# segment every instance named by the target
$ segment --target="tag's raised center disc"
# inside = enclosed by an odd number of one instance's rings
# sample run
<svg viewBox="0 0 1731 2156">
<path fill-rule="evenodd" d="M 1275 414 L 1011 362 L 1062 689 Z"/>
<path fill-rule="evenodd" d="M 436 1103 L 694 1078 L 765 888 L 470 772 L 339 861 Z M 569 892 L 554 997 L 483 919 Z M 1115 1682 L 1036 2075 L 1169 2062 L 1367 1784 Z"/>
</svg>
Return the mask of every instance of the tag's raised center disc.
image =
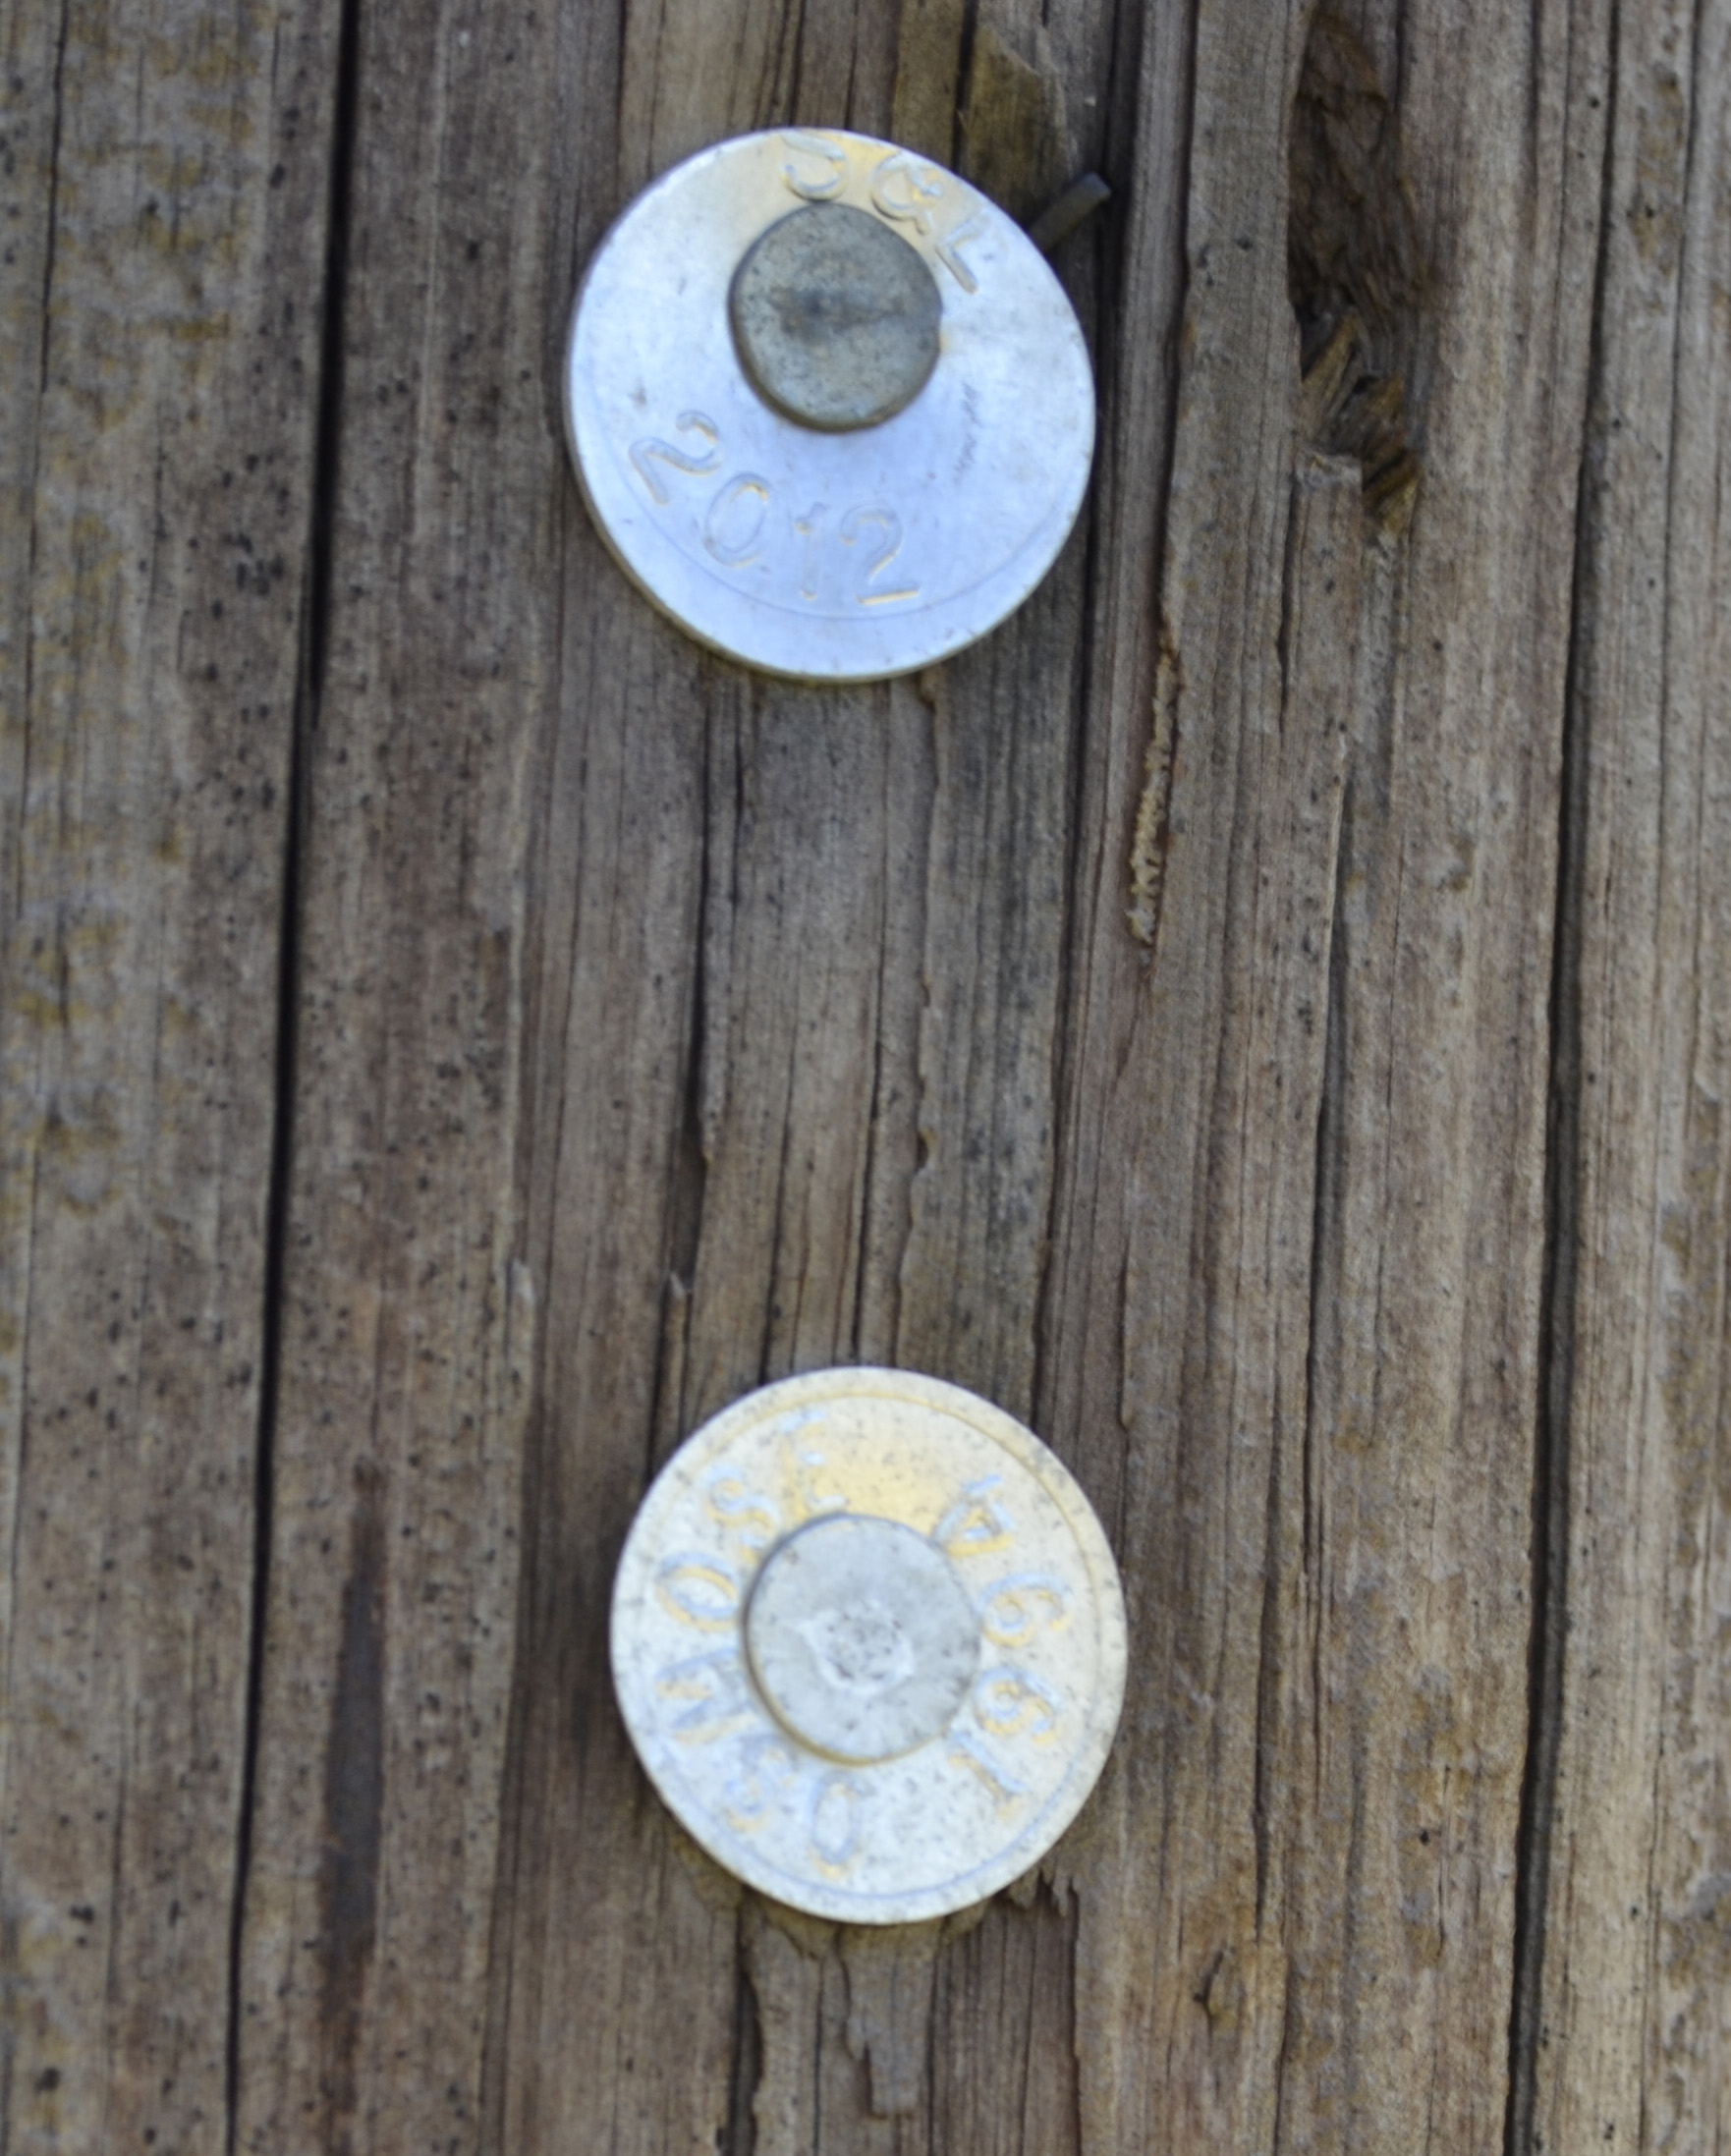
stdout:
<svg viewBox="0 0 1731 2156">
<path fill-rule="evenodd" d="M 939 1737 L 959 1710 L 978 1668 L 980 1624 L 950 1561 L 931 1541 L 904 1524 L 880 1518 L 845 1516 L 814 1520 L 788 1538 L 767 1560 L 753 1591 L 744 1626 L 753 1670 L 770 1707 L 789 1732 L 816 1750 L 850 1762 L 881 1761 Z"/>
<path fill-rule="evenodd" d="M 919 253 L 879 219 L 844 204 L 822 203 L 799 208 L 770 226 L 747 251 L 729 287 L 729 312 L 735 341 L 748 375 L 766 401 L 797 422 L 825 431 L 846 431 L 877 424 L 904 409 L 926 383 L 938 359 L 941 301 L 932 273 Z"/>
</svg>

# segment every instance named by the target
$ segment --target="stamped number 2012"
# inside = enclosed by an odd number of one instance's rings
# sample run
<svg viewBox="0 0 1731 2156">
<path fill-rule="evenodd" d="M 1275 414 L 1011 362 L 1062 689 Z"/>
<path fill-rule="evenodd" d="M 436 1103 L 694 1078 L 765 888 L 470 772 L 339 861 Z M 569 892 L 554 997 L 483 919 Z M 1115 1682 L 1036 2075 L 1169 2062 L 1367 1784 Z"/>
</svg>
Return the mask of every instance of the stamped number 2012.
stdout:
<svg viewBox="0 0 1731 2156">
<path fill-rule="evenodd" d="M 866 500 L 836 510 L 820 499 L 804 506 L 780 502 L 768 479 L 747 470 L 723 478 L 723 454 L 719 429 L 705 414 L 693 410 L 679 415 L 674 431 L 683 442 L 645 435 L 631 444 L 630 459 L 652 504 L 665 509 L 673 502 L 674 476 L 721 481 L 710 495 L 698 525 L 705 552 L 723 570 L 744 571 L 772 551 L 790 563 L 801 599 L 814 604 L 837 577 L 858 605 L 869 607 L 917 599 L 921 586 L 896 570 L 904 531 L 897 511 L 883 502 Z"/>
</svg>

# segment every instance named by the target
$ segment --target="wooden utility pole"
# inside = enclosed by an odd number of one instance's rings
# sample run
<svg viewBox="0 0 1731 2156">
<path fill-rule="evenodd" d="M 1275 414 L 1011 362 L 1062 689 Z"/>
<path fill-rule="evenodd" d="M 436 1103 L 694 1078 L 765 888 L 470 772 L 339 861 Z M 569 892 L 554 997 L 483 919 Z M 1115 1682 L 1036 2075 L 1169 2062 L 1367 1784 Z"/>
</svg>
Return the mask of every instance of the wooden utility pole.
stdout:
<svg viewBox="0 0 1731 2156">
<path fill-rule="evenodd" d="M 1731 0 L 509 0 L 0 3 L 0 2149 L 66 2156 L 474 2152 L 474 2156 L 1155 2156 L 1722 2150 L 1731 2138 Z M 636 190 L 703 143 L 786 121 L 879 133 L 961 170 L 1023 218 L 1093 168 L 1114 195 L 1053 257 L 1093 346 L 1101 422 L 1089 504 L 1046 585 L 985 643 L 914 680 L 822 692 L 753 677 L 698 650 L 626 583 L 586 517 L 561 441 L 557 361 L 581 265 Z M 797 1920 L 735 1886 L 675 1832 L 629 1753 L 606 1675 L 610 1569 L 644 1481 L 686 1431 L 762 1379 L 857 1359 L 957 1379 L 1032 1421 L 1085 1483 L 1118 1550 L 1133 1625 L 1128 1711 L 1101 1789 L 1040 1873 L 966 1920 L 876 1933 Z"/>
</svg>

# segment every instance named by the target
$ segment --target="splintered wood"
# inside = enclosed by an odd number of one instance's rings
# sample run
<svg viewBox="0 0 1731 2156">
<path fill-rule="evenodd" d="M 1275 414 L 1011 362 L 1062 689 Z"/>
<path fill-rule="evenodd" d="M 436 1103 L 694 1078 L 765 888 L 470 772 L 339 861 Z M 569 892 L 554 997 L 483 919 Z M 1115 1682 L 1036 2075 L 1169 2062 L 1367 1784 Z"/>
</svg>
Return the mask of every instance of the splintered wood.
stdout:
<svg viewBox="0 0 1731 2156">
<path fill-rule="evenodd" d="M 1371 0 L 1365 7 L 727 0 L 402 10 L 0 3 L 0 2148 L 84 2152 L 1106 2156 L 1184 2152 L 1711 2150 L 1731 2139 L 1731 1424 L 1725 1355 L 1731 1207 L 1731 581 L 1719 532 L 1731 410 L 1731 0 Z M 587 521 L 560 439 L 559 354 L 581 266 L 635 191 L 705 142 L 773 125 L 857 128 L 945 162 L 1028 219 L 1088 170 L 1114 193 L 1053 256 L 1092 346 L 1100 422 L 1090 501 L 1052 576 L 985 643 L 910 681 L 825 691 L 755 679 L 698 651 L 633 591 Z M 615 1558 L 648 1477 L 698 1421 L 760 1381 L 856 1359 L 955 1379 L 1031 1421 L 1085 1484 L 1117 1549 L 1131 1613 L 1130 1696 L 1101 1789 L 1049 1859 L 985 1908 L 890 1936 L 793 1916 L 716 1869 L 651 1797 L 612 1704 L 605 1627 Z"/>
</svg>

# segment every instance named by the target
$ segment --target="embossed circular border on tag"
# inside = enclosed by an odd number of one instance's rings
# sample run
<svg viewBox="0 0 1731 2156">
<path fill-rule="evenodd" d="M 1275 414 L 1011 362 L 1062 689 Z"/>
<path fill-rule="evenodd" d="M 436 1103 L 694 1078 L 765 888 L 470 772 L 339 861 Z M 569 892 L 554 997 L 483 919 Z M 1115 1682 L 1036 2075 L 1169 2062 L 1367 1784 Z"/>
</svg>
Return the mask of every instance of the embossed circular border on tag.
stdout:
<svg viewBox="0 0 1731 2156">
<path fill-rule="evenodd" d="M 932 1917 L 981 1901 L 1029 1869 L 1070 1825 L 1098 1777 L 1116 1730 L 1126 1675 L 1126 1629 L 1121 1587 L 1108 1542 L 1081 1488 L 1044 1445 L 1012 1417 L 963 1389 L 910 1372 L 846 1367 L 790 1378 L 739 1400 L 688 1439 L 651 1485 L 627 1538 L 614 1588 L 611 1644 L 616 1688 L 627 1727 L 649 1777 L 686 1830 L 726 1868 L 782 1903 L 835 1920 L 884 1924 Z M 754 1588 L 767 1562 L 812 1521 L 848 1516 L 893 1521 L 923 1538 L 959 1580 L 978 1625 L 978 1660 L 950 1721 L 915 1748 L 874 1760 L 841 1757 L 802 1741 L 759 1690 L 744 1633 Z M 900 1677 L 902 1664 L 882 1655 L 886 1677 Z"/>
<path fill-rule="evenodd" d="M 574 462 L 594 522 L 622 566 L 659 607 L 707 645 L 768 672 L 823 682 L 866 681 L 915 670 L 959 650 L 1003 621 L 1042 580 L 1070 532 L 1086 491 L 1095 428 L 1091 370 L 1079 322 L 1049 265 L 1013 220 L 963 180 L 887 142 L 839 131 L 779 131 L 736 138 L 698 153 L 652 184 L 628 206 L 596 250 L 578 294 L 566 362 L 566 418 Z M 923 257 L 942 295 L 938 359 L 922 390 L 886 421 L 829 434 L 783 415 L 750 382 L 729 322 L 729 285 L 745 253 L 768 228 L 804 202 L 839 201 L 881 220 Z"/>
</svg>

